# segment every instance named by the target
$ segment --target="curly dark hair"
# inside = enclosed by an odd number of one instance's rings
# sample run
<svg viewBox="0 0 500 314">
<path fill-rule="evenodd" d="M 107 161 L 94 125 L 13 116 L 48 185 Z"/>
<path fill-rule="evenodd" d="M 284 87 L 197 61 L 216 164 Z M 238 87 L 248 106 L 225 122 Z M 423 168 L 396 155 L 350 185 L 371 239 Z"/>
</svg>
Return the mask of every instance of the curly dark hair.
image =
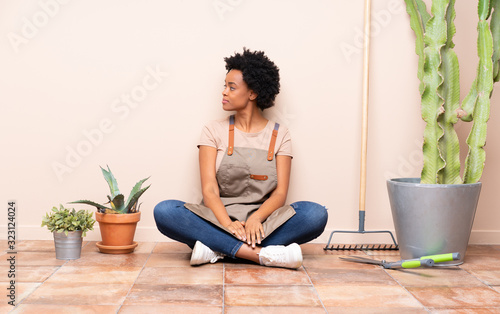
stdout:
<svg viewBox="0 0 500 314">
<path fill-rule="evenodd" d="M 237 53 L 233 56 L 224 58 L 226 65 L 226 69 L 228 72 L 232 70 L 240 70 L 243 75 L 243 79 L 251 90 L 252 89 L 257 95 L 256 101 L 257 107 L 263 110 L 274 106 L 274 102 L 276 95 L 280 92 L 279 72 L 279 68 L 265 55 L 263 51 L 255 51 L 253 52 L 243 47 L 243 53 Z"/>
</svg>

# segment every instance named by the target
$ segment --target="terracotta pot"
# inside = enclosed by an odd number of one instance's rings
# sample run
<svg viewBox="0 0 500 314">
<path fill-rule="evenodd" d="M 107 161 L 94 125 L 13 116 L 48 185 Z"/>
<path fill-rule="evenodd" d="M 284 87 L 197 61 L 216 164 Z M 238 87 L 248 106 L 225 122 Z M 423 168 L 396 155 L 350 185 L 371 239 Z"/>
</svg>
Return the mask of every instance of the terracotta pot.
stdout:
<svg viewBox="0 0 500 314">
<path fill-rule="evenodd" d="M 129 253 L 133 251 L 137 245 L 137 243 L 133 241 L 137 223 L 140 219 L 141 212 L 126 214 L 105 214 L 96 212 L 96 220 L 99 224 L 102 240 L 103 241 L 96 244 L 102 253 Z M 113 252 L 114 248 L 117 252 Z"/>
</svg>

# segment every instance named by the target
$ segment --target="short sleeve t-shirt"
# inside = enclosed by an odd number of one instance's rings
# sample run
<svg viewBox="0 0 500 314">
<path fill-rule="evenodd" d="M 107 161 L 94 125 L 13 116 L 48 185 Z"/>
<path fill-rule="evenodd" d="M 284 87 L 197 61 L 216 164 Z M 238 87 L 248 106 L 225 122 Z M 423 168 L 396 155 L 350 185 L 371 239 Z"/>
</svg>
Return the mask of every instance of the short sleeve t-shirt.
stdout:
<svg viewBox="0 0 500 314">
<path fill-rule="evenodd" d="M 217 149 L 216 170 L 218 170 L 228 146 L 229 136 L 229 117 L 226 118 L 212 121 L 208 123 L 203 127 L 201 136 L 197 146 L 209 146 Z M 269 120 L 266 126 L 263 130 L 255 133 L 246 133 L 241 131 L 235 127 L 234 142 L 234 147 L 242 147 L 268 150 L 274 128 L 275 122 Z M 291 137 L 288 129 L 284 126 L 280 125 L 276 141 L 275 148 L 276 155 L 281 155 L 293 157 L 292 152 Z"/>
</svg>

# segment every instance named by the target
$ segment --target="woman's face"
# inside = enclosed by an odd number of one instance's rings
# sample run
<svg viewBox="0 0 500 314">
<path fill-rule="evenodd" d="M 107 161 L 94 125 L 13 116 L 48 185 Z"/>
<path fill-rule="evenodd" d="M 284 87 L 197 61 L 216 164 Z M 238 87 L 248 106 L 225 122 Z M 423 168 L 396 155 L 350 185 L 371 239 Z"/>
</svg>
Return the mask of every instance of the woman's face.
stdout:
<svg viewBox="0 0 500 314">
<path fill-rule="evenodd" d="M 222 101 L 223 109 L 227 111 L 232 111 L 241 110 L 246 108 L 250 102 L 255 100 L 257 96 L 252 90 L 248 88 L 248 85 L 244 82 L 242 72 L 239 70 L 232 70 L 227 73 L 225 81 L 224 89 L 222 93 L 223 97 Z"/>
</svg>

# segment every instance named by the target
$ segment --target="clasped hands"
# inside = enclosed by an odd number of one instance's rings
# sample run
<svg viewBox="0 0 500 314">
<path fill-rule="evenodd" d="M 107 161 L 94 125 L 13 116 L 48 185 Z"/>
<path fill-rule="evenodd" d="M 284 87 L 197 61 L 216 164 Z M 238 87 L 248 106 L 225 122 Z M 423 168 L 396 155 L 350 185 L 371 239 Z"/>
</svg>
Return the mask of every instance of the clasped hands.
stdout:
<svg viewBox="0 0 500 314">
<path fill-rule="evenodd" d="M 263 240 L 265 236 L 263 227 L 261 221 L 256 217 L 252 216 L 245 222 L 233 221 L 225 227 L 239 239 L 245 242 L 249 245 L 255 248 L 256 244 L 261 244 L 261 240 Z"/>
</svg>

